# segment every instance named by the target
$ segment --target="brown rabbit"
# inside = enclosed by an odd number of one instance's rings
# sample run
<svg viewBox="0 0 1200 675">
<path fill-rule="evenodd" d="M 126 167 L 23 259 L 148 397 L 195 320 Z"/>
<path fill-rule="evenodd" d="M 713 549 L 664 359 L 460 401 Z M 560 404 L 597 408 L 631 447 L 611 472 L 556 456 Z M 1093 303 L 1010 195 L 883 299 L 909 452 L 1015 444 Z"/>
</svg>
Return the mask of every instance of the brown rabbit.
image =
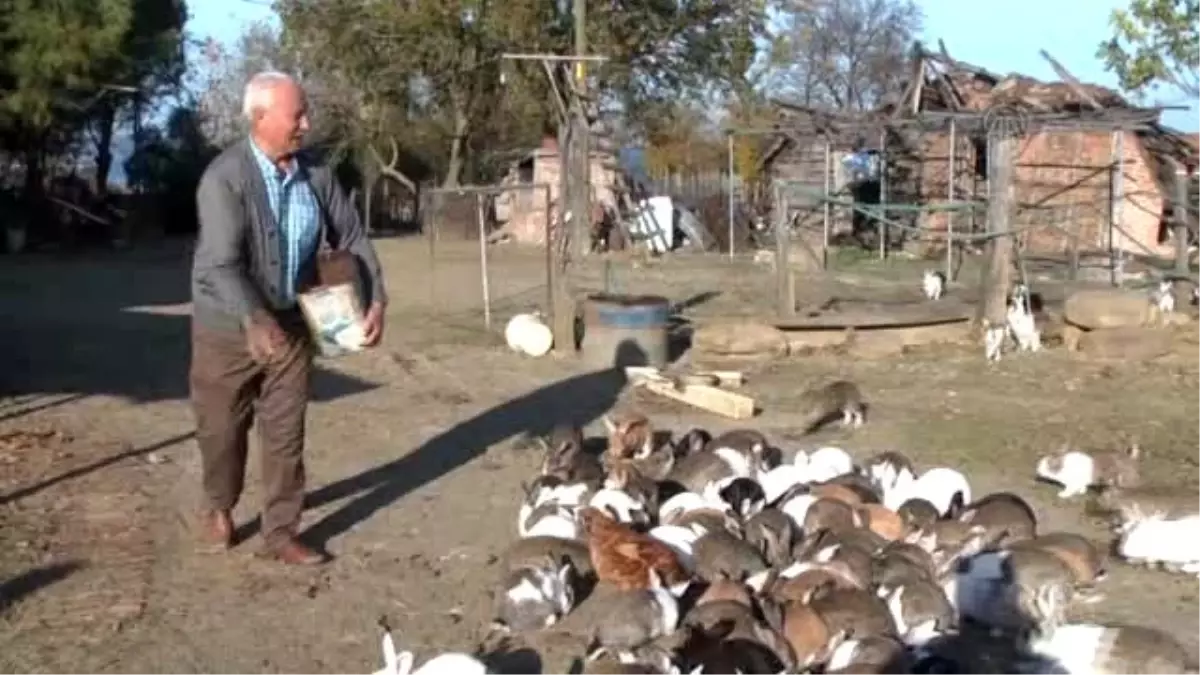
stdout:
<svg viewBox="0 0 1200 675">
<path fill-rule="evenodd" d="M 1014 550 L 1025 548 L 1038 548 L 1054 554 L 1068 566 L 1072 572 L 1077 587 L 1089 586 L 1103 580 L 1107 576 L 1106 567 L 1107 557 L 1104 550 L 1082 535 L 1065 532 L 1050 532 L 1010 546 Z"/>
<path fill-rule="evenodd" d="M 755 548 L 745 541 L 722 529 L 708 532 L 694 542 L 692 555 L 696 575 L 702 579 L 711 582 L 721 579 L 732 579 L 741 581 L 768 568 L 766 562 Z"/>
<path fill-rule="evenodd" d="M 984 527 L 989 539 L 999 545 L 1029 539 L 1036 537 L 1037 523 L 1036 515 L 1030 505 L 1020 497 L 1010 492 L 1002 492 L 989 494 L 965 507 L 958 518 L 963 522 Z"/>
<path fill-rule="evenodd" d="M 576 427 L 568 425 L 557 425 L 548 439 L 539 439 L 546 455 L 541 466 L 541 475 L 554 476 L 565 482 L 582 482 L 597 488 L 604 477 L 604 471 L 599 459 L 585 451 L 583 441 L 582 432 Z"/>
<path fill-rule="evenodd" d="M 808 604 L 822 617 L 830 630 L 847 634 L 860 639 L 872 636 L 895 636 L 896 626 L 885 602 L 872 592 L 867 590 L 829 587 L 816 592 Z"/>
</svg>

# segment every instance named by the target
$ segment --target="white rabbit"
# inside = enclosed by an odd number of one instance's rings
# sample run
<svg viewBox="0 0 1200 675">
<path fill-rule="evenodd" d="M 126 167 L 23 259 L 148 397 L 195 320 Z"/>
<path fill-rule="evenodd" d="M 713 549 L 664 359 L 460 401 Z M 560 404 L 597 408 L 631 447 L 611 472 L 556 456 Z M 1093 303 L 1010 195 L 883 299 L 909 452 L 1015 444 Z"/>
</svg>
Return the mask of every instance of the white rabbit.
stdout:
<svg viewBox="0 0 1200 675">
<path fill-rule="evenodd" d="M 823 482 L 854 471 L 854 462 L 850 455 L 843 449 L 832 446 L 826 446 L 818 449 L 809 456 L 808 466 L 809 480 L 813 482 Z"/>
<path fill-rule="evenodd" d="M 818 499 L 816 496 L 809 494 L 801 494 L 793 497 L 779 506 L 780 510 L 791 519 L 797 528 L 803 529 L 808 510 Z"/>
<path fill-rule="evenodd" d="M 1169 314 L 1175 311 L 1175 297 L 1173 293 L 1173 281 L 1165 280 L 1160 282 L 1158 287 L 1152 296 L 1157 307 L 1162 314 Z"/>
<path fill-rule="evenodd" d="M 1087 624 L 1068 623 L 1060 626 L 1051 634 L 1036 637 L 1029 643 L 1029 651 L 1046 665 L 1043 669 L 1034 671 L 1024 668 L 1016 672 L 1079 673 L 1115 673 L 1138 672 L 1173 673 L 1195 672 L 1195 660 L 1180 642 L 1162 629 L 1146 626 Z"/>
<path fill-rule="evenodd" d="M 536 537 L 547 536 L 565 539 L 579 539 L 579 525 L 570 513 L 560 508 L 558 512 L 541 517 L 524 530 L 523 537 Z"/>
<path fill-rule="evenodd" d="M 767 504 L 772 504 L 794 486 L 809 482 L 809 473 L 806 467 L 798 466 L 794 464 L 783 464 L 761 474 L 758 481 L 762 487 Z"/>
<path fill-rule="evenodd" d="M 928 269 L 924 271 L 922 287 L 925 297 L 930 300 L 938 300 L 943 294 L 946 281 L 945 276 L 942 272 L 936 270 Z"/>
<path fill-rule="evenodd" d="M 610 514 L 622 523 L 649 523 L 649 517 L 645 510 L 645 506 L 624 491 L 612 488 L 603 488 L 595 493 L 589 503 L 590 506 Z"/>
<path fill-rule="evenodd" d="M 377 671 L 372 675 L 439 675 L 443 673 L 447 675 L 485 675 L 487 671 L 486 665 L 474 657 L 463 653 L 444 653 L 431 659 L 417 669 L 413 671 L 414 657 L 411 651 L 397 652 L 391 633 L 386 630 L 382 642 L 385 665 L 383 669 Z"/>
<path fill-rule="evenodd" d="M 1200 514 L 1176 519 L 1154 518 L 1136 521 L 1127 526 L 1118 545 L 1118 552 L 1125 559 L 1138 562 L 1160 562 L 1190 574 L 1200 573 Z"/>
<path fill-rule="evenodd" d="M 1007 324 L 1008 330 L 1021 351 L 1038 352 L 1041 347 L 1041 337 L 1032 312 L 1029 289 L 1023 284 L 1017 284 L 1014 288 L 1010 298 L 1007 314 Z"/>
<path fill-rule="evenodd" d="M 1001 359 L 1005 340 L 1008 330 L 1006 326 L 989 326 L 985 329 L 985 358 L 990 362 L 997 362 Z"/>
<path fill-rule="evenodd" d="M 933 504 L 942 516 L 951 515 L 953 510 L 964 506 L 971 501 L 971 491 L 968 481 L 962 473 L 956 470 L 944 467 L 937 467 L 921 473 L 916 479 L 911 478 L 912 474 L 906 472 L 899 475 L 894 487 L 884 495 L 884 505 L 893 510 L 897 510 L 907 501 L 912 498 L 921 498 Z"/>
<path fill-rule="evenodd" d="M 709 499 L 694 492 L 687 491 L 675 495 L 661 504 L 659 514 L 659 522 L 668 522 L 688 512 L 700 510 L 714 510 L 724 513 L 731 511 L 729 504 L 719 499 Z"/>
<path fill-rule="evenodd" d="M 667 545 L 676 553 L 684 567 L 690 570 L 694 569 L 693 555 L 695 542 L 705 531 L 703 527 L 698 525 L 687 527 L 672 525 L 659 525 L 648 532 L 649 536 Z"/>
</svg>

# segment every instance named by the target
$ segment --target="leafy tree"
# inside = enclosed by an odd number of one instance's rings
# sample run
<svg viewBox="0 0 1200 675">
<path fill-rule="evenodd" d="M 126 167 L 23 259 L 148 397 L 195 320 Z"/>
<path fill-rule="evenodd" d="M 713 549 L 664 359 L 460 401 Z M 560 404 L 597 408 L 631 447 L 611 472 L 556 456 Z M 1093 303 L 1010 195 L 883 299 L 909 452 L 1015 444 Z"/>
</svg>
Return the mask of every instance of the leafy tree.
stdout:
<svg viewBox="0 0 1200 675">
<path fill-rule="evenodd" d="M 908 49 L 923 27 L 923 14 L 914 0 L 783 0 L 779 11 L 782 27 L 775 45 L 774 61 L 779 65 L 775 85 L 789 100 L 808 106 L 865 111 L 877 107 L 887 95 L 897 90 L 908 75 Z"/>
<path fill-rule="evenodd" d="M 1104 63 L 1107 69 L 1116 74 L 1123 89 L 1141 94 L 1162 85 L 1177 89 L 1194 101 L 1200 94 L 1200 0 L 1132 0 L 1127 10 L 1113 10 L 1110 20 L 1114 36 L 1100 45 L 1097 55 Z"/>
</svg>

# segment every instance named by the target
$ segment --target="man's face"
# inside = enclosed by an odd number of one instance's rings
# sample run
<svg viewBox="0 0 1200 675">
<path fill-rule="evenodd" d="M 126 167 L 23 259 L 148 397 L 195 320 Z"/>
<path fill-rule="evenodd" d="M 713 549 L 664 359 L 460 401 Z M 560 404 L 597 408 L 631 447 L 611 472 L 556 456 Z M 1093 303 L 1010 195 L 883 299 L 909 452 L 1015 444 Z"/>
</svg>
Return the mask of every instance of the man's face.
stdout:
<svg viewBox="0 0 1200 675">
<path fill-rule="evenodd" d="M 305 135 L 309 129 L 306 98 L 301 88 L 295 83 L 288 82 L 275 85 L 271 90 L 270 104 L 258 112 L 255 129 L 258 136 L 276 152 L 288 156 L 299 150 Z"/>
</svg>

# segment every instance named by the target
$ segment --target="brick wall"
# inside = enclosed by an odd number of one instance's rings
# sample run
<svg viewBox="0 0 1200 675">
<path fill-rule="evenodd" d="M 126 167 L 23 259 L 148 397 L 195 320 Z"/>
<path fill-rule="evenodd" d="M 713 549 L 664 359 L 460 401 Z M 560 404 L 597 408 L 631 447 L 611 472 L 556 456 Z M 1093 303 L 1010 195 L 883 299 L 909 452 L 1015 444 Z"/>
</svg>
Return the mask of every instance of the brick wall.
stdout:
<svg viewBox="0 0 1200 675">
<path fill-rule="evenodd" d="M 1045 254 L 1067 253 L 1075 237 L 1081 250 L 1107 250 L 1110 207 L 1115 211 L 1114 246 L 1139 254 L 1167 255 L 1169 247 L 1156 244 L 1164 198 L 1154 178 L 1153 161 L 1135 132 L 1124 132 L 1123 198 L 1112 208 L 1111 187 L 1113 135 L 1108 131 L 1039 133 L 1020 140 L 1015 182 L 1015 196 L 1018 206 L 1013 227 L 1028 228 L 1022 240 L 1028 251 Z M 923 161 L 914 195 L 923 202 L 944 202 L 948 196 L 950 141 L 948 134 L 927 134 L 922 144 Z M 986 147 L 961 136 L 955 139 L 955 199 L 987 199 L 986 160 L 977 164 L 977 154 L 986 153 Z M 986 228 L 985 211 L 980 211 L 972 218 L 967 212 L 954 216 L 954 231 Z M 945 232 L 949 218 L 946 212 L 929 212 L 922 217 L 922 226 L 933 232 Z"/>
</svg>

